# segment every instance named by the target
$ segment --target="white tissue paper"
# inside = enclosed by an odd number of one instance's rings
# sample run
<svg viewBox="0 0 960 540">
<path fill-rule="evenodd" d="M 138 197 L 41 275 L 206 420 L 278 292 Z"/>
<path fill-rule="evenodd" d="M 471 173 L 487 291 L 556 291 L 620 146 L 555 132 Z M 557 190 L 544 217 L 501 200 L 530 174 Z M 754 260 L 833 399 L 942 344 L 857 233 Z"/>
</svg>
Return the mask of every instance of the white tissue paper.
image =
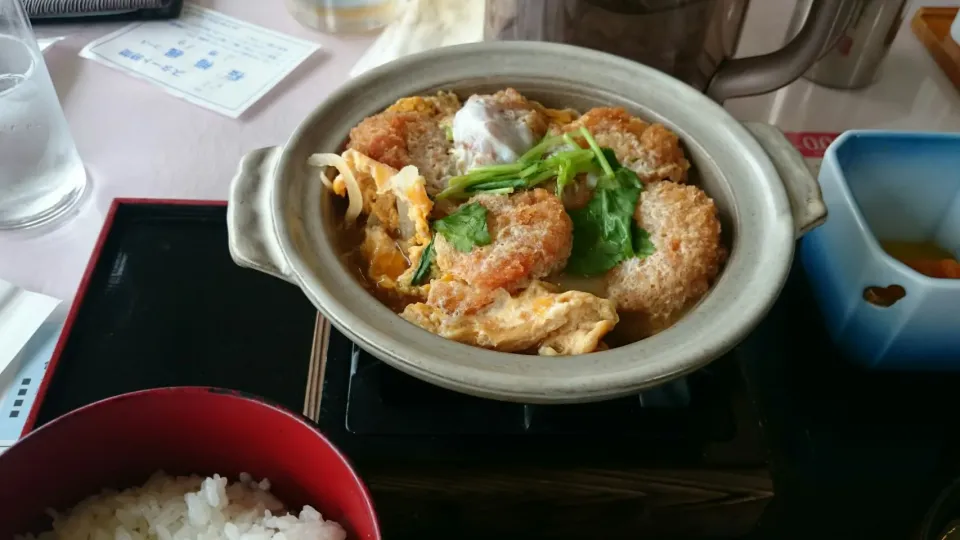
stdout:
<svg viewBox="0 0 960 540">
<path fill-rule="evenodd" d="M 351 78 L 392 60 L 411 54 L 431 49 L 452 45 L 482 41 L 485 6 L 485 0 L 409 0 L 404 7 L 401 16 L 395 21 L 387 26 L 350 72 Z"/>
<path fill-rule="evenodd" d="M 55 316 L 61 303 L 59 299 L 24 290 L 0 279 L 0 451 L 14 442 L 18 437 L 36 394 L 64 319 L 63 315 Z"/>
<path fill-rule="evenodd" d="M 60 303 L 59 299 L 24 290 L 0 279 L 0 375 L 4 372 L 37 330 Z"/>
<path fill-rule="evenodd" d="M 39 48 L 41 52 L 45 51 L 56 43 L 64 39 L 66 36 L 58 36 L 60 37 L 46 38 L 38 38 L 37 40 Z"/>
</svg>

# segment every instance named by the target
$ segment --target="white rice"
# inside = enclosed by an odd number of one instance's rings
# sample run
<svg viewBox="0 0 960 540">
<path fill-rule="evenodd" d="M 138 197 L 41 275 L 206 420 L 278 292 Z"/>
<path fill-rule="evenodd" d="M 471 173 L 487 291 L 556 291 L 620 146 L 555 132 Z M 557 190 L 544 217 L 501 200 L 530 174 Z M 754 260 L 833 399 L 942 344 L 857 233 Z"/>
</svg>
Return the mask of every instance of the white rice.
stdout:
<svg viewBox="0 0 960 540">
<path fill-rule="evenodd" d="M 257 483 L 248 474 L 241 474 L 238 482 L 228 484 L 228 480 L 218 475 L 206 478 L 195 476 L 174 478 L 158 471 L 142 486 L 118 492 L 109 490 L 86 499 L 64 514 L 48 510 L 53 519 L 53 529 L 36 536 L 28 534 L 14 540 L 344 540 L 347 532 L 336 522 L 323 520 L 322 515 L 310 506 L 304 506 L 298 515 L 286 512 L 282 503 L 269 492 L 270 484 L 266 478 Z"/>
</svg>

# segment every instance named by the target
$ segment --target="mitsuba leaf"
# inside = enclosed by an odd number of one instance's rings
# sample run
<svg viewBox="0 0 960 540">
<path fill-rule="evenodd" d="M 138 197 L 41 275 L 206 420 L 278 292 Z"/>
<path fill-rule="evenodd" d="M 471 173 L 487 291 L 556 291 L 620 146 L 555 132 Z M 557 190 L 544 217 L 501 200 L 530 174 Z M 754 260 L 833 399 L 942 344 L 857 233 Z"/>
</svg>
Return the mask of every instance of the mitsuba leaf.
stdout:
<svg viewBox="0 0 960 540">
<path fill-rule="evenodd" d="M 652 255 L 656 249 L 647 231 L 634 223 L 633 236 L 633 248 L 634 256 L 638 257 L 642 259 Z"/>
<path fill-rule="evenodd" d="M 634 253 L 632 240 L 633 214 L 641 191 L 640 187 L 625 185 L 598 188 L 589 202 L 584 208 L 571 211 L 570 215 L 574 228 L 572 252 L 566 270 L 569 273 L 587 276 L 599 275 L 607 271 L 623 260 L 632 257 Z"/>
<path fill-rule="evenodd" d="M 421 254 L 419 261 L 411 280 L 412 285 L 421 285 L 430 275 L 430 271 L 434 255 L 434 239 L 432 238 Z"/>
<path fill-rule="evenodd" d="M 526 180 L 519 178 L 513 178 L 515 179 L 498 180 L 494 180 L 472 185 L 464 190 L 469 193 L 480 192 L 487 192 L 507 188 L 514 189 L 526 186 Z"/>
<path fill-rule="evenodd" d="M 617 171 L 622 168 L 618 160 L 614 151 L 610 148 L 602 148 L 601 152 L 614 171 Z"/>
<path fill-rule="evenodd" d="M 620 185 L 636 188 L 642 190 L 643 186 L 636 173 L 630 169 L 625 167 L 622 167 L 616 170 L 615 177 Z"/>
<path fill-rule="evenodd" d="M 436 195 L 433 199 L 466 198 L 469 194 L 480 192 L 502 194 L 509 194 L 522 189 L 530 189 L 557 176 L 557 193 L 562 194 L 563 190 L 578 174 L 592 172 L 611 177 L 620 165 L 611 149 L 600 149 L 588 131 L 584 130 L 591 142 L 591 149 L 581 148 L 568 134 L 564 136 L 547 136 L 514 163 L 487 165 L 474 168 L 464 174 L 449 178 L 445 189 Z"/>
<path fill-rule="evenodd" d="M 613 175 L 601 177 L 593 196 L 585 207 L 569 212 L 574 227 L 572 252 L 565 272 L 586 276 L 594 276 L 606 272 L 622 261 L 635 256 L 646 257 L 653 253 L 654 247 L 646 231 L 637 226 L 633 218 L 642 189 L 642 183 L 633 171 L 620 165 L 610 149 L 603 148 L 604 156 L 614 169 Z"/>
<path fill-rule="evenodd" d="M 441 219 L 435 221 L 433 225 L 435 230 L 440 234 L 458 250 L 465 253 L 471 251 L 474 246 L 484 246 L 490 244 L 491 240 L 487 226 L 487 209 L 479 203 L 474 202 L 462 206 L 455 212 Z"/>
</svg>

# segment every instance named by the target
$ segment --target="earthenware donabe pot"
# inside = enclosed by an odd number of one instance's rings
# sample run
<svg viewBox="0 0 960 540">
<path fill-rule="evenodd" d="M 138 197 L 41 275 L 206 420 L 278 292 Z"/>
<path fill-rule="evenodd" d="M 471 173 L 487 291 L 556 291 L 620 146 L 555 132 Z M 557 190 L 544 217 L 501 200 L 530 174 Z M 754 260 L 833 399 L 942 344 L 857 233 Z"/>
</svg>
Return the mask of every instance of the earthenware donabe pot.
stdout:
<svg viewBox="0 0 960 540">
<path fill-rule="evenodd" d="M 335 327 L 381 360 L 413 376 L 456 391 L 500 400 L 545 403 L 593 401 L 631 394 L 703 367 L 732 348 L 758 323 L 778 296 L 792 262 L 795 238 L 822 222 L 826 213 L 815 178 L 782 133 L 768 125 L 742 125 L 711 100 L 690 87 L 651 68 L 607 54 L 565 45 L 531 42 L 487 42 L 434 50 L 395 61 L 346 83 L 304 119 L 284 146 L 251 151 L 242 161 L 231 188 L 228 212 L 230 253 L 236 262 L 296 284 Z M 314 152 L 340 152 L 352 126 L 405 96 L 452 90 L 465 97 L 473 93 L 489 93 L 509 86 L 549 106 L 585 109 L 595 106 L 621 106 L 649 120 L 662 122 L 680 135 L 695 170 L 693 177 L 717 202 L 731 254 L 713 289 L 692 311 L 671 328 L 648 339 L 608 351 L 569 357 L 541 357 L 493 352 L 442 339 L 407 322 L 374 299 L 342 265 L 331 198 L 305 161 Z"/>
</svg>

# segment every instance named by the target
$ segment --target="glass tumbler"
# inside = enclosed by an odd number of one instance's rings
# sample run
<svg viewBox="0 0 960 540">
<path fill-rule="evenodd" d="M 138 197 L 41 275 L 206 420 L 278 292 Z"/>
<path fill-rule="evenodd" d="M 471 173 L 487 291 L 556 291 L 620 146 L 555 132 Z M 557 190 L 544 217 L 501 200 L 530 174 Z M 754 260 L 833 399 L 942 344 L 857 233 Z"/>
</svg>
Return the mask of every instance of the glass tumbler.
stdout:
<svg viewBox="0 0 960 540">
<path fill-rule="evenodd" d="M 323 32 L 340 34 L 363 33 L 378 29 L 392 22 L 396 17 L 401 4 L 409 0 L 286 0 L 287 7 L 297 21 L 306 26 Z"/>
<path fill-rule="evenodd" d="M 43 224 L 54 220 L 69 211 L 79 202 L 87 184 L 86 173 L 77 151 L 56 92 L 24 9 L 19 0 L 0 0 L 0 229 L 19 229 Z"/>
</svg>

